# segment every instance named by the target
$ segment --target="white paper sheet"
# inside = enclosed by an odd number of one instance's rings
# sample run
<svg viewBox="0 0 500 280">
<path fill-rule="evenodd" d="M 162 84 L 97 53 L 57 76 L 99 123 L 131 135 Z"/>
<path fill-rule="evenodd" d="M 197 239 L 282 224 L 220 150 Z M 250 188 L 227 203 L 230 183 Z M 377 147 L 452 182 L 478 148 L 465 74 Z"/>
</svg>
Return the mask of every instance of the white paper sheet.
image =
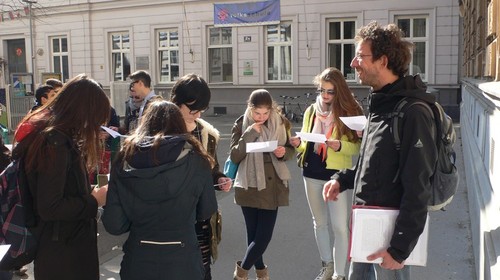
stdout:
<svg viewBox="0 0 500 280">
<path fill-rule="evenodd" d="M 0 260 L 2 260 L 5 255 L 8 251 L 8 249 L 9 249 L 11 245 L 9 244 L 5 244 L 7 245 L 0 245 Z"/>
<path fill-rule="evenodd" d="M 395 221 L 400 210 L 374 209 L 367 209 L 357 208 L 353 210 L 350 256 L 354 262 L 369 263 L 382 263 L 382 258 L 371 261 L 366 260 L 367 256 L 389 247 L 390 240 L 394 231 Z M 426 225 L 423 232 L 420 236 L 416 246 L 410 255 L 405 261 L 405 265 L 409 265 L 426 266 L 427 258 L 428 232 L 429 217 L 427 217 Z"/>
<path fill-rule="evenodd" d="M 116 131 L 113 130 L 107 127 L 103 126 L 100 127 L 104 130 L 114 138 L 119 137 L 124 137 L 126 136 L 122 135 Z"/>
<path fill-rule="evenodd" d="M 359 116 L 347 117 L 340 117 L 341 121 L 347 126 L 351 129 L 357 131 L 362 131 L 365 127 L 367 120 L 365 116 L 363 115 Z"/>
<path fill-rule="evenodd" d="M 277 147 L 277 140 L 272 140 L 274 141 L 257 142 L 247 143 L 246 147 L 246 151 L 247 153 L 266 152 L 273 152 Z"/>
<path fill-rule="evenodd" d="M 325 143 L 327 139 L 325 135 L 324 134 L 310 133 L 300 132 L 296 132 L 296 135 L 301 138 L 301 141 L 305 141 L 319 143 Z"/>
</svg>

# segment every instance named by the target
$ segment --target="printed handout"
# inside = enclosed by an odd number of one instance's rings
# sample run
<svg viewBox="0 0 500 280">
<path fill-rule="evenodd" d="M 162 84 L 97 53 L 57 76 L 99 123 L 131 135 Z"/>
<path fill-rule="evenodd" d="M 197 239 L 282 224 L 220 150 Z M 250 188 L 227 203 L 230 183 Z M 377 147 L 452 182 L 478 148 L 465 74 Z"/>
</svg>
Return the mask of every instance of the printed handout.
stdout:
<svg viewBox="0 0 500 280">
<path fill-rule="evenodd" d="M 119 137 L 124 137 L 126 136 L 122 135 L 116 131 L 113 130 L 107 127 L 103 126 L 100 127 L 104 130 L 114 138 Z"/>
<path fill-rule="evenodd" d="M 312 133 L 300 132 L 296 132 L 296 135 L 301 138 L 301 141 L 305 141 L 317 143 L 325 143 L 327 139 L 325 135 L 324 134 Z"/>
<path fill-rule="evenodd" d="M 277 147 L 277 139 L 272 141 L 257 142 L 247 143 L 246 148 L 246 152 L 248 153 L 267 152 L 273 152 Z"/>
<path fill-rule="evenodd" d="M 367 120 L 365 116 L 363 115 L 359 116 L 345 117 L 340 117 L 341 121 L 348 127 L 353 130 L 358 131 L 362 131 L 365 127 Z"/>
<path fill-rule="evenodd" d="M 0 260 L 2 260 L 4 256 L 5 256 L 9 249 L 11 245 L 9 244 L 5 244 L 7 245 L 0 245 Z"/>
<path fill-rule="evenodd" d="M 381 263 L 381 258 L 371 261 L 367 261 L 367 256 L 389 247 L 390 240 L 394 231 L 395 223 L 399 210 L 364 208 L 354 208 L 352 212 L 352 226 L 350 256 L 352 261 L 364 263 Z M 429 217 L 427 218 L 426 224 L 423 232 L 420 236 L 416 246 L 410 255 L 405 261 L 405 265 L 409 265 L 426 266 L 427 258 L 428 232 Z"/>
</svg>

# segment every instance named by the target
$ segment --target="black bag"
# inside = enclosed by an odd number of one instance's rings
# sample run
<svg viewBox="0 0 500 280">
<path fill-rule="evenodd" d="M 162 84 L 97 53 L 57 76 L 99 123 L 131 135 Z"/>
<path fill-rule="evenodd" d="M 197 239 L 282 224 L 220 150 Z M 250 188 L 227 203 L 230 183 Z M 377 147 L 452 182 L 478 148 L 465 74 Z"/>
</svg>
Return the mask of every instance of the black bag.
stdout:
<svg viewBox="0 0 500 280">
<path fill-rule="evenodd" d="M 456 193 L 459 181 L 459 176 L 458 171 L 455 165 L 456 159 L 456 154 L 453 148 L 456 138 L 456 134 L 454 128 L 452 119 L 445 113 L 441 105 L 436 102 L 431 104 L 415 99 L 402 98 L 396 105 L 391 118 L 391 130 L 393 135 L 393 139 L 397 150 L 400 150 L 401 138 L 402 120 L 406 111 L 412 106 L 417 105 L 421 105 L 431 112 L 436 124 L 437 133 L 436 136 L 436 142 L 438 154 L 437 164 L 435 165 L 434 172 L 431 178 L 431 196 L 428 206 L 429 211 L 443 210 L 452 200 L 455 193 Z"/>
</svg>

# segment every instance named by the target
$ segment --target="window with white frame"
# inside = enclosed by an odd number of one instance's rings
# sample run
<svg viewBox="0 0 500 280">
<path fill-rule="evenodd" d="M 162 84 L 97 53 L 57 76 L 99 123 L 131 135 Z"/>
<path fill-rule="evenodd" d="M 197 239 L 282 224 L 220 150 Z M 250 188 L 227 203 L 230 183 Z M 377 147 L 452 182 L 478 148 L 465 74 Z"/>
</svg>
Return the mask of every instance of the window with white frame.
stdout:
<svg viewBox="0 0 500 280">
<path fill-rule="evenodd" d="M 208 30 L 208 78 L 210 83 L 231 82 L 233 81 L 233 57 L 232 53 L 233 49 L 232 31 L 232 27 L 209 27 Z"/>
<path fill-rule="evenodd" d="M 354 81 L 356 77 L 355 70 L 349 66 L 355 54 L 355 43 L 354 39 L 356 32 L 356 19 L 332 19 L 327 21 L 327 65 L 330 67 L 334 67 L 338 69 L 343 73 L 346 80 L 349 81 Z"/>
<path fill-rule="evenodd" d="M 415 47 L 412 54 L 412 60 L 410 64 L 409 71 L 409 75 L 420 74 L 422 80 L 427 81 L 429 48 L 429 20 L 428 16 L 421 16 L 397 16 L 396 19 L 397 24 L 404 33 L 406 38 L 410 41 L 414 43 Z"/>
<path fill-rule="evenodd" d="M 125 81 L 131 72 L 130 61 L 130 37 L 128 32 L 117 32 L 110 34 L 111 56 L 111 74 L 113 81 Z"/>
<path fill-rule="evenodd" d="M 178 79 L 179 75 L 179 34 L 178 29 L 167 29 L 163 30 L 157 30 L 158 64 L 159 81 L 162 83 L 169 83 L 174 82 Z"/>
<path fill-rule="evenodd" d="M 277 25 L 270 25 L 266 26 L 266 38 L 267 72 L 267 81 L 292 81 L 292 24 L 288 22 L 284 22 Z"/>
<path fill-rule="evenodd" d="M 66 81 L 69 77 L 69 61 L 68 41 L 66 36 L 56 36 L 50 37 L 51 47 L 51 67 L 53 72 L 61 74 L 61 81 Z"/>
</svg>

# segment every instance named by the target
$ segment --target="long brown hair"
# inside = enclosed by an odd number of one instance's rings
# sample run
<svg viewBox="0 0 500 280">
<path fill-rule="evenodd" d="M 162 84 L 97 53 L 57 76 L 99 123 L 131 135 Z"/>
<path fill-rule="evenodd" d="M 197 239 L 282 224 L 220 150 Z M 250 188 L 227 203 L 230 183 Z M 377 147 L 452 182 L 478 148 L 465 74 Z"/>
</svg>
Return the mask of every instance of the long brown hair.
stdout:
<svg viewBox="0 0 500 280">
<path fill-rule="evenodd" d="M 358 140 L 359 138 L 356 133 L 353 133 L 351 129 L 346 126 L 340 119 L 340 117 L 364 115 L 361 105 L 355 99 L 353 94 L 350 90 L 341 71 L 333 67 L 331 67 L 326 69 L 316 76 L 313 81 L 314 85 L 319 86 L 321 82 L 328 82 L 334 85 L 334 91 L 332 103 L 332 111 L 334 115 L 334 121 L 337 128 L 337 134 L 334 136 L 338 141 L 342 135 L 347 135 L 349 140 L 354 141 Z"/>
<path fill-rule="evenodd" d="M 97 82 L 91 79 L 84 74 L 80 74 L 73 78 L 65 84 L 58 95 L 44 106 L 43 109 L 35 111 L 27 115 L 21 123 L 29 122 L 36 128 L 32 133 L 42 132 L 41 134 L 35 135 L 33 141 L 30 145 L 26 154 L 26 159 L 25 163 L 28 170 L 39 168 L 36 164 L 38 158 L 47 158 L 49 164 L 51 155 L 44 148 L 46 141 L 44 132 L 48 132 L 52 130 L 56 130 L 65 134 L 73 140 L 80 152 L 85 164 L 88 169 L 93 168 L 97 165 L 101 157 L 101 147 L 99 139 L 99 135 L 101 130 L 100 126 L 107 123 L 110 113 L 110 103 L 108 98 Z"/>
<path fill-rule="evenodd" d="M 161 99 L 157 99 L 150 102 L 133 134 L 128 137 L 125 141 L 122 149 L 120 153 L 120 159 L 130 160 L 137 150 L 137 146 L 144 141 L 152 142 L 153 144 L 150 151 L 153 155 L 154 164 L 159 164 L 156 156 L 156 152 L 160 145 L 162 139 L 166 136 L 181 136 L 185 138 L 187 142 L 191 144 L 196 152 L 206 159 L 212 169 L 214 165 L 215 161 L 202 147 L 199 141 L 187 131 L 186 125 L 179 107 L 172 102 Z"/>
</svg>

